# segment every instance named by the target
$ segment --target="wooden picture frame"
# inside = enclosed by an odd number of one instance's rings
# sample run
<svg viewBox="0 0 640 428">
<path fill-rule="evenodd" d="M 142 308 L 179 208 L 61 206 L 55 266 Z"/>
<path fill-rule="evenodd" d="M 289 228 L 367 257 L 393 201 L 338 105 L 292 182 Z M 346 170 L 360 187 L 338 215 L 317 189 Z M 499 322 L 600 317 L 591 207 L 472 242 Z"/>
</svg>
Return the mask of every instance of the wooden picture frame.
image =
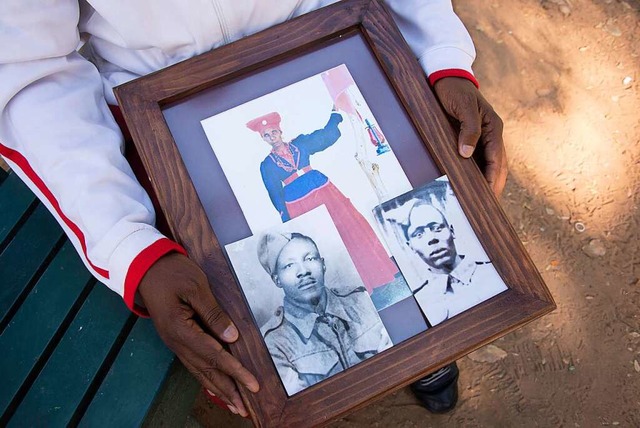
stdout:
<svg viewBox="0 0 640 428">
<path fill-rule="evenodd" d="M 256 395 L 239 388 L 255 426 L 312 426 L 325 424 L 396 390 L 555 309 L 553 298 L 473 160 L 460 158 L 456 150 L 456 134 L 433 94 L 418 63 L 406 44 L 390 15 L 379 0 L 345 0 L 120 86 L 115 92 L 127 124 L 159 200 L 161 210 L 175 239 L 182 244 L 207 275 L 216 298 L 241 331 L 241 339 L 230 346 L 230 350 L 259 380 L 262 389 Z M 502 293 L 347 370 L 289 397 L 285 392 L 260 333 L 224 253 L 224 245 L 247 226 L 237 219 L 243 215 L 225 188 L 224 177 L 209 147 L 200 143 L 204 137 L 192 113 L 212 108 L 220 111 L 296 80 L 297 76 L 284 76 L 277 68 L 292 63 L 293 73 L 307 74 L 306 66 L 317 63 L 313 55 L 331 62 L 334 54 L 321 53 L 326 49 L 337 49 L 340 55 L 350 57 L 353 46 L 374 63 L 361 66 L 385 81 L 384 86 L 369 88 L 370 97 L 383 90 L 383 99 L 393 99 L 398 108 L 375 113 L 392 126 L 396 116 L 405 118 L 418 142 L 406 142 L 394 149 L 412 181 L 419 182 L 444 173 L 448 176 L 475 233 L 509 289 Z M 228 96 L 234 87 L 248 88 L 246 95 Z M 336 64 L 346 61 L 344 57 L 335 59 Z"/>
</svg>

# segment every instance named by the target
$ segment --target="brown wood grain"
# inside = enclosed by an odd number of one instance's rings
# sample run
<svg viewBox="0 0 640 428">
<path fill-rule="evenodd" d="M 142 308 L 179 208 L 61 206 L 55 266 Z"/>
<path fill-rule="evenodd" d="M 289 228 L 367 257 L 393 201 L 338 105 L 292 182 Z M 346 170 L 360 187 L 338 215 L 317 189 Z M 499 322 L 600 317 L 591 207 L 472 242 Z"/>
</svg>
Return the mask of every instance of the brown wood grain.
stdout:
<svg viewBox="0 0 640 428">
<path fill-rule="evenodd" d="M 456 134 L 433 94 L 418 63 L 413 56 L 389 14 L 379 0 L 345 0 L 116 88 L 116 95 L 173 235 L 207 274 L 215 296 L 243 333 L 241 339 L 229 349 L 261 382 L 261 391 L 254 395 L 240 388 L 255 425 L 267 427 L 323 425 L 407 384 L 448 363 L 553 310 L 555 304 L 542 279 L 474 162 L 457 156 Z M 510 290 L 335 376 L 288 398 L 238 285 L 220 247 L 162 113 L 162 108 L 206 89 L 315 49 L 354 31 L 364 36 L 431 155 L 442 172 L 447 174 L 464 211 L 484 248 Z"/>
</svg>

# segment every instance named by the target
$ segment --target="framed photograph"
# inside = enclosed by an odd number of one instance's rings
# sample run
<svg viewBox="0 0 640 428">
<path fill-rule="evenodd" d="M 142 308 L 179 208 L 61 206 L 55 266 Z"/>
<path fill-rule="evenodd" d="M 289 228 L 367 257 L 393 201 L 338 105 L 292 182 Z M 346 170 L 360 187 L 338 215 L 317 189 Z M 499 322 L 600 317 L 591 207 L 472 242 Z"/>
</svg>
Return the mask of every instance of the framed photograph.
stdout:
<svg viewBox="0 0 640 428">
<path fill-rule="evenodd" d="M 323 425 L 421 377 L 555 309 L 555 303 L 475 163 L 456 154 L 456 133 L 434 96 L 421 69 L 381 1 L 375 0 L 344 0 L 116 88 L 116 96 L 173 237 L 182 244 L 207 275 L 216 298 L 241 331 L 241 339 L 229 349 L 260 380 L 261 390 L 256 395 L 239 388 L 256 426 Z"/>
</svg>

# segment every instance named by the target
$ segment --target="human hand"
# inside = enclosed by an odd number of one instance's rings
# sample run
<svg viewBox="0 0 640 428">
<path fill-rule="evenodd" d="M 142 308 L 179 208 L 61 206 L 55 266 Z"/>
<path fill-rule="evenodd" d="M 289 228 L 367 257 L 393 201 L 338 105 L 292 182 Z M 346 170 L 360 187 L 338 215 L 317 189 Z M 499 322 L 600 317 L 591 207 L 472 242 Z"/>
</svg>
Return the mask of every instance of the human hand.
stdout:
<svg viewBox="0 0 640 428">
<path fill-rule="evenodd" d="M 257 380 L 238 360 L 225 350 L 217 339 L 230 343 L 236 341 L 239 335 L 237 329 L 228 317 L 219 307 L 210 290 L 206 276 L 193 261 L 178 253 L 171 253 L 162 257 L 147 271 L 138 288 L 141 297 L 160 336 L 167 345 L 179 358 L 185 366 L 203 386 L 227 403 L 231 411 L 244 416 L 248 415 L 234 381 L 239 382 L 252 392 L 260 390 Z"/>
<path fill-rule="evenodd" d="M 436 94 L 447 113 L 460 123 L 460 131 L 458 139 L 458 151 L 461 156 L 468 158 L 472 156 L 479 141 L 482 152 L 475 155 L 481 155 L 484 165 L 483 173 L 493 192 L 499 197 L 505 186 L 508 170 L 506 154 L 502 135 L 504 123 L 472 82 L 464 78 L 452 77 L 446 77 L 437 81 L 434 86 Z"/>
</svg>

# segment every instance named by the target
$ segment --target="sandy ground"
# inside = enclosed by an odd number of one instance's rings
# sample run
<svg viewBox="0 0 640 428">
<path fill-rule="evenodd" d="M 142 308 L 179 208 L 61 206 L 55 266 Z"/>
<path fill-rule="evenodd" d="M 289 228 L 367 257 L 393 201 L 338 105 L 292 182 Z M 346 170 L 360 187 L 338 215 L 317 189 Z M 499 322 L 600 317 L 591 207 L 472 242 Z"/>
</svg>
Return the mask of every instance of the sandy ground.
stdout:
<svg viewBox="0 0 640 428">
<path fill-rule="evenodd" d="M 475 69 L 485 95 L 505 120 L 505 135 L 511 173 L 501 203 L 556 299 L 558 310 L 458 362 L 461 369 L 459 406 L 449 414 L 435 417 L 421 408 L 408 390 L 404 389 L 334 423 L 332 427 L 502 427 L 506 426 L 555 427 L 640 426 L 640 190 L 640 89 L 640 2 L 628 0 L 470 0 L 453 2 L 476 43 L 478 54 Z M 195 405 L 189 425 L 236 427 L 247 426 L 246 421 L 219 413 L 200 398 Z"/>
</svg>

